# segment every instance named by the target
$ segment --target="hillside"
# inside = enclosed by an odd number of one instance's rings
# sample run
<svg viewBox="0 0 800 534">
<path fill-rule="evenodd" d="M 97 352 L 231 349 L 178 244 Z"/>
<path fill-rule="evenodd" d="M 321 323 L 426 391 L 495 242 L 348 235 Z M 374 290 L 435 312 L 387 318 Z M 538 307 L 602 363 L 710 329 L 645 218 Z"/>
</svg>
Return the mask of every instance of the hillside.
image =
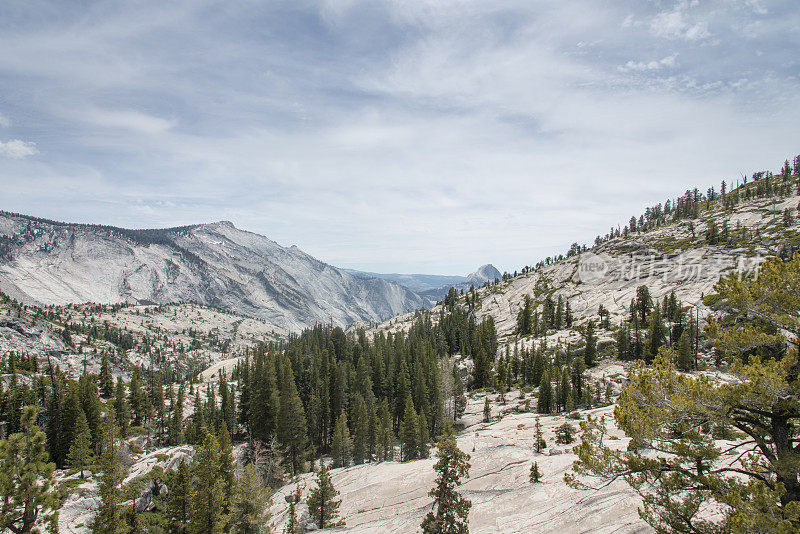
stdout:
<svg viewBox="0 0 800 534">
<path fill-rule="evenodd" d="M 0 290 L 25 303 L 43 305 L 93 302 L 104 304 L 123 303 L 158 304 L 193 302 L 265 320 L 274 328 L 286 332 L 300 330 L 318 323 L 329 322 L 343 326 L 358 320 L 380 321 L 400 313 L 422 307 L 426 301 L 409 289 L 382 279 L 358 277 L 317 260 L 295 247 L 283 247 L 263 236 L 240 230 L 226 222 L 160 230 L 130 230 L 92 225 L 65 224 L 2 212 L 0 216 Z"/>
</svg>

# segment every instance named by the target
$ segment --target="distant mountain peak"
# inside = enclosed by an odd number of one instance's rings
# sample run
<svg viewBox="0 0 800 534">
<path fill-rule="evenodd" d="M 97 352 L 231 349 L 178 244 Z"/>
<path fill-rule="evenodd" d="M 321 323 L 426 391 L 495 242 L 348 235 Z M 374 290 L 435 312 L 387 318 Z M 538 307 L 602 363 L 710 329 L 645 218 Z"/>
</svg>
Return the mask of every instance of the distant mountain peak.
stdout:
<svg viewBox="0 0 800 534">
<path fill-rule="evenodd" d="M 502 274 L 491 264 L 485 264 L 481 266 L 467 277 L 466 284 L 481 285 L 487 281 L 492 281 L 497 278 L 501 278 Z"/>
</svg>

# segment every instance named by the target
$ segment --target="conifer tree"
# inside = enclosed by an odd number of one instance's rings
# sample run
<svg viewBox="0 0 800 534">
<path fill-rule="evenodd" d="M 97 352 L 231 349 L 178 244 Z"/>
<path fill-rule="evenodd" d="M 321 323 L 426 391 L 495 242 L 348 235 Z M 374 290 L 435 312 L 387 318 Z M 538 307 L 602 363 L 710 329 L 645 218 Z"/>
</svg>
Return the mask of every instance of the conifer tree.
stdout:
<svg viewBox="0 0 800 534">
<path fill-rule="evenodd" d="M 236 488 L 232 502 L 232 515 L 230 523 L 230 532 L 237 534 L 261 534 L 269 532 L 268 522 L 270 515 L 268 511 L 270 504 L 270 490 L 264 485 L 255 465 L 249 463 L 244 469 L 242 475 L 236 482 Z"/>
<path fill-rule="evenodd" d="M 533 462 L 530 469 L 530 473 L 529 477 L 531 483 L 536 483 L 540 482 L 541 476 L 542 476 L 537 462 Z"/>
<path fill-rule="evenodd" d="M 119 534 L 124 531 L 120 514 L 119 506 L 121 499 L 121 492 L 120 485 L 123 479 L 118 456 L 119 431 L 116 422 L 116 417 L 112 409 L 101 425 L 100 454 L 98 467 L 102 474 L 99 479 L 98 490 L 101 502 L 91 526 L 93 534 Z"/>
<path fill-rule="evenodd" d="M 80 469 L 80 478 L 84 479 L 84 470 L 90 462 L 92 456 L 91 441 L 91 435 L 84 411 L 80 409 L 73 434 L 73 438 L 68 455 L 68 464 L 74 468 Z"/>
<path fill-rule="evenodd" d="M 304 408 L 296 387 L 293 373 L 288 361 L 285 367 L 285 375 L 282 383 L 280 403 L 280 417 L 278 421 L 278 438 L 285 450 L 285 455 L 292 470 L 293 475 L 300 472 L 307 448 L 308 439 L 307 434 L 307 425 Z"/>
<path fill-rule="evenodd" d="M 541 453 L 546 446 L 546 442 L 543 436 L 542 426 L 541 425 L 540 418 L 536 417 L 535 421 L 534 444 L 534 449 L 537 454 Z"/>
<path fill-rule="evenodd" d="M 418 458 L 418 449 L 419 429 L 418 427 L 419 423 L 417 414 L 414 409 L 413 402 L 410 395 L 407 395 L 406 399 L 404 416 L 401 428 L 401 437 L 402 455 L 403 461 L 409 461 Z"/>
<path fill-rule="evenodd" d="M 234 465 L 232 444 L 224 421 L 216 437 L 219 444 L 220 452 L 220 458 L 218 478 L 222 481 L 223 497 L 223 515 L 229 514 L 232 500 L 236 485 L 236 480 L 234 470 Z"/>
<path fill-rule="evenodd" d="M 170 473 L 167 484 L 169 491 L 168 495 L 167 510 L 168 531 L 172 534 L 186 534 L 190 517 L 191 504 L 190 499 L 192 488 L 192 479 L 188 463 L 182 458 L 176 470 Z"/>
<path fill-rule="evenodd" d="M 552 412 L 553 394 L 549 372 L 545 371 L 542 376 L 539 389 L 539 394 L 537 404 L 537 412 L 544 414 L 548 414 Z"/>
<path fill-rule="evenodd" d="M 483 422 L 489 422 L 491 419 L 491 409 L 489 401 L 488 395 L 486 395 L 483 410 Z"/>
<path fill-rule="evenodd" d="M 101 358 L 101 367 L 98 379 L 100 392 L 103 397 L 108 398 L 113 394 L 114 383 L 113 382 L 113 378 L 109 362 L 107 353 L 104 351 Z"/>
<path fill-rule="evenodd" d="M 418 453 L 418 457 L 423 459 L 429 457 L 430 434 L 428 428 L 427 417 L 423 407 L 419 413 L 418 417 L 419 433 L 419 438 L 417 446 Z"/>
<path fill-rule="evenodd" d="M 388 460 L 392 459 L 392 454 L 394 443 L 394 435 L 392 427 L 391 417 L 389 413 L 387 400 L 384 398 L 381 402 L 378 415 L 380 432 L 379 431 L 378 445 L 381 460 Z"/>
<path fill-rule="evenodd" d="M 332 454 L 334 467 L 345 467 L 349 465 L 352 454 L 352 441 L 348 427 L 346 414 L 343 409 L 336 421 L 332 440 L 331 453 Z"/>
<path fill-rule="evenodd" d="M 198 450 L 193 460 L 192 470 L 193 488 L 191 496 L 191 517 L 187 532 L 191 534 L 220 534 L 225 531 L 225 523 L 226 519 L 223 515 L 223 510 L 225 503 L 224 483 L 219 476 L 221 465 L 221 453 L 218 441 L 212 434 L 206 432 L 202 445 Z"/>
<path fill-rule="evenodd" d="M 283 534 L 303 534 L 303 529 L 300 525 L 297 517 L 296 506 L 301 501 L 301 488 L 299 484 L 293 493 L 287 498 L 289 502 L 288 519 Z"/>
<path fill-rule="evenodd" d="M 49 462 L 49 456 L 45 449 L 46 436 L 35 423 L 39 409 L 34 406 L 24 406 L 21 419 L 21 432 L 12 434 L 8 439 L 0 441 L 0 531 L 7 529 L 15 534 L 34 532 L 36 521 L 44 521 L 49 524 L 51 531 L 57 531 L 59 501 L 57 493 L 54 488 L 55 481 L 53 475 L 56 464 Z"/>
<path fill-rule="evenodd" d="M 353 460 L 355 464 L 363 464 L 367 459 L 367 452 L 369 433 L 369 418 L 365 402 L 360 393 L 356 393 L 355 407 L 353 415 L 354 436 L 353 437 Z"/>
<path fill-rule="evenodd" d="M 597 354 L 597 338 L 595 334 L 595 330 L 593 321 L 587 321 L 586 330 L 586 346 L 584 352 L 584 361 L 587 368 L 594 367 Z"/>
<path fill-rule="evenodd" d="M 439 459 L 433 467 L 438 472 L 434 488 L 428 494 L 434 498 L 432 510 L 426 516 L 421 525 L 424 534 L 468 534 L 468 516 L 471 506 L 471 502 L 462 497 L 456 490 L 462 478 L 468 476 L 470 466 L 469 462 L 470 456 L 459 449 L 451 430 L 445 434 L 437 445 L 437 454 Z"/>
<path fill-rule="evenodd" d="M 318 528 L 326 528 L 338 526 L 342 526 L 344 522 L 337 522 L 338 515 L 338 511 L 341 501 L 335 498 L 340 494 L 334 487 L 328 469 L 323 463 L 318 471 L 316 481 L 317 487 L 312 489 L 307 501 L 310 515 L 314 520 Z"/>
</svg>

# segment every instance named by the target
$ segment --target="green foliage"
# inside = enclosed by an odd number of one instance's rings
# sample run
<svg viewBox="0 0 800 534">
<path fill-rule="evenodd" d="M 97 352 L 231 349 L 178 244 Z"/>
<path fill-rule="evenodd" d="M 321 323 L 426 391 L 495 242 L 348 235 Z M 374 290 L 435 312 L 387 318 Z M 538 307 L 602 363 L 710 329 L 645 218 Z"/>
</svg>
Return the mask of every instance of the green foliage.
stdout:
<svg viewBox="0 0 800 534">
<path fill-rule="evenodd" d="M 533 462 L 531 465 L 529 477 L 531 483 L 536 483 L 540 482 L 542 475 L 538 466 L 538 462 Z"/>
<path fill-rule="evenodd" d="M 731 360 L 738 381 L 718 384 L 706 376 L 692 377 L 678 373 L 674 363 L 677 354 L 662 347 L 651 366 L 639 364 L 630 372 L 629 383 L 620 395 L 614 415 L 619 427 L 634 440 L 626 452 L 608 448 L 603 442 L 606 424 L 590 419 L 582 424 L 582 441 L 575 449 L 579 458 L 567 480 L 574 485 L 582 485 L 582 475 L 604 478 L 623 476 L 643 498 L 642 517 L 661 532 L 796 532 L 800 527 L 800 452 L 796 438 L 800 419 L 800 367 L 797 350 L 800 315 L 800 255 L 789 261 L 772 258 L 763 264 L 758 276 L 724 278 L 715 286 L 731 313 L 720 321 L 712 321 L 708 328 L 718 350 Z M 714 440 L 720 426 L 734 428 L 748 437 L 723 448 Z M 775 328 L 791 333 L 788 352 L 777 350 L 783 339 Z M 701 513 L 709 505 L 722 514 L 717 520 Z M 656 454 L 644 454 L 648 448 Z"/>
<path fill-rule="evenodd" d="M 462 478 L 468 476 L 470 466 L 469 462 L 470 456 L 459 449 L 452 433 L 447 433 L 439 441 L 437 447 L 438 460 L 434 466 L 437 476 L 434 488 L 428 494 L 434 498 L 432 509 L 426 516 L 421 525 L 424 534 L 468 534 L 468 516 L 471 506 L 471 502 L 462 497 L 456 490 Z"/>
<path fill-rule="evenodd" d="M 555 432 L 556 436 L 556 443 L 561 444 L 569 444 L 575 441 L 576 430 L 574 426 L 567 422 L 563 423 L 563 424 L 556 428 Z"/>
<path fill-rule="evenodd" d="M 91 435 L 86 417 L 81 409 L 78 415 L 77 421 L 75 426 L 73 439 L 68 456 L 68 462 L 71 467 L 80 469 L 80 477 L 84 479 L 84 470 L 89 464 L 93 455 L 91 447 Z"/>
<path fill-rule="evenodd" d="M 191 534 L 214 534 L 224 532 L 227 519 L 223 513 L 227 503 L 224 487 L 224 481 L 220 479 L 219 475 L 221 468 L 221 454 L 220 446 L 216 438 L 211 433 L 206 433 L 204 441 L 193 459 L 192 472 L 193 487 L 191 495 L 191 517 L 187 532 Z"/>
<path fill-rule="evenodd" d="M 338 511 L 341 501 L 335 498 L 340 494 L 334 487 L 330 476 L 330 472 L 323 463 L 318 471 L 316 481 L 317 487 L 312 489 L 307 501 L 310 514 L 319 528 L 325 528 L 338 526 L 342 526 L 344 522 L 337 522 Z"/>
<path fill-rule="evenodd" d="M 231 506 L 232 510 L 229 531 L 235 534 L 264 534 L 270 532 L 268 523 L 270 516 L 268 511 L 270 504 L 270 491 L 264 484 L 255 465 L 249 464 L 244 469 L 241 477 L 237 480 Z"/>
<path fill-rule="evenodd" d="M 34 532 L 34 526 L 37 521 L 44 521 L 57 531 L 59 501 L 58 494 L 54 489 L 53 472 L 56 464 L 49 462 L 49 456 L 45 449 L 45 434 L 34 424 L 39 410 L 34 406 L 25 406 L 22 413 L 21 423 L 22 431 L 11 435 L 8 440 L 0 440 L 0 513 L 0 530 L 7 529 L 15 534 Z"/>
<path fill-rule="evenodd" d="M 347 424 L 346 414 L 343 410 L 338 418 L 335 426 L 331 449 L 334 467 L 345 467 L 349 465 L 352 454 L 352 441 Z"/>
<path fill-rule="evenodd" d="M 118 458 L 119 430 L 116 424 L 116 418 L 112 408 L 101 426 L 100 453 L 98 468 L 102 473 L 99 479 L 98 487 L 101 503 L 97 513 L 92 523 L 92 533 L 97 534 L 118 534 L 123 532 L 120 510 L 121 494 L 120 486 L 123 479 L 121 464 Z"/>
</svg>

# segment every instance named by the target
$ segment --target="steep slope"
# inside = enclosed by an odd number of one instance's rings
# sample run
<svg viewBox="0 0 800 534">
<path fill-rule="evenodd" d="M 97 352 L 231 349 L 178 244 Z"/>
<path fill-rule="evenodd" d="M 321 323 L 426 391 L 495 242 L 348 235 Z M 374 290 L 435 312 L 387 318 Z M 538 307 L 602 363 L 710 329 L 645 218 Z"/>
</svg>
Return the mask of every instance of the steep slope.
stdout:
<svg viewBox="0 0 800 534">
<path fill-rule="evenodd" d="M 34 304 L 60 304 L 85 302 L 114 303 L 120 302 L 141 303 L 195 302 L 263 319 L 282 331 L 295 331 L 319 322 L 333 322 L 342 326 L 358 320 L 379 321 L 406 311 L 422 307 L 425 303 L 421 297 L 405 287 L 377 278 L 360 278 L 315 259 L 294 246 L 286 248 L 263 236 L 237 229 L 229 221 L 163 230 L 128 230 L 101 226 L 64 224 L 0 212 L 0 288 L 12 297 Z"/>
</svg>

